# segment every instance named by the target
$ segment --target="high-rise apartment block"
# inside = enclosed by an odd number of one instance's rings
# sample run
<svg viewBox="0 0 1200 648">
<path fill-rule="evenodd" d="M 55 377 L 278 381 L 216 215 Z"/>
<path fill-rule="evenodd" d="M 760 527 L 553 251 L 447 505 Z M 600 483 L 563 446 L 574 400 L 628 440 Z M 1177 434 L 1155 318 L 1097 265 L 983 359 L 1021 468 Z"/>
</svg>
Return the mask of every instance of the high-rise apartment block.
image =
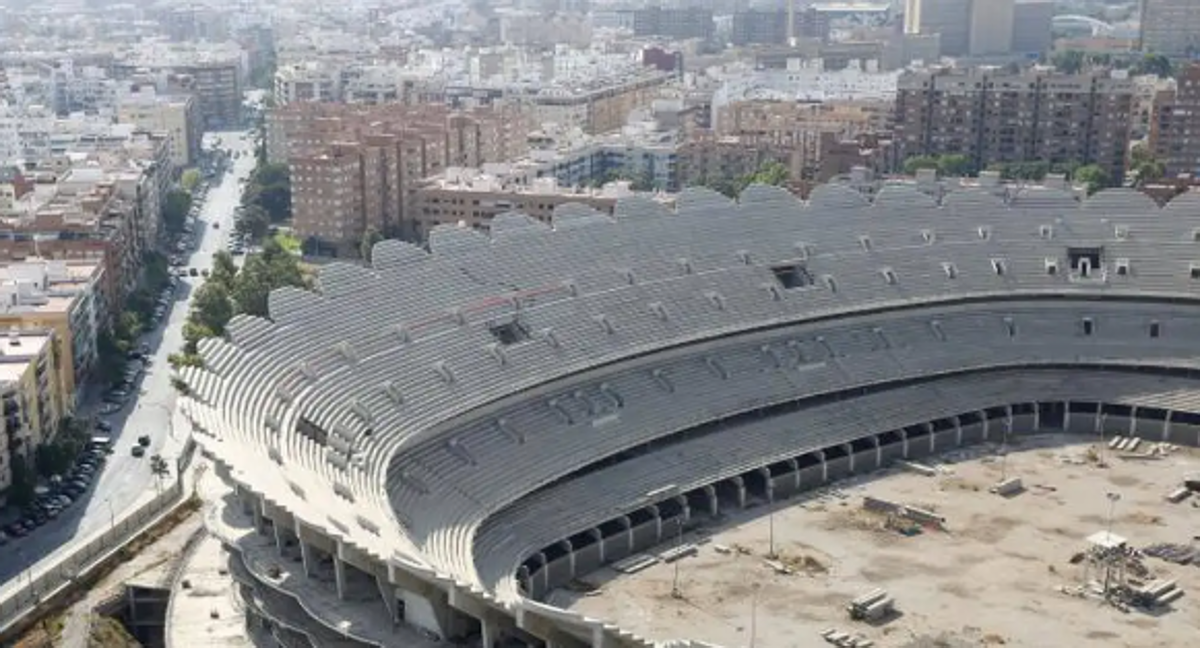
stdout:
<svg viewBox="0 0 1200 648">
<path fill-rule="evenodd" d="M 784 9 L 774 10 L 749 9 L 735 12 L 732 17 L 730 40 L 732 44 L 739 46 L 751 44 L 785 44 L 788 39 L 788 11 Z M 817 11 L 814 6 L 792 11 L 794 24 L 792 35 L 798 38 L 828 39 L 830 31 L 830 22 L 827 13 Z"/>
<path fill-rule="evenodd" d="M 696 38 L 707 40 L 713 36 L 715 29 L 712 10 L 700 8 L 672 8 L 648 7 L 633 11 L 633 29 L 636 36 L 662 36 L 680 40 Z"/>
<path fill-rule="evenodd" d="M 941 54 L 952 57 L 1042 53 L 1049 50 L 1051 43 L 1051 25 L 1054 9 L 1052 0 L 906 0 L 904 31 L 909 34 L 940 35 Z"/>
<path fill-rule="evenodd" d="M 915 155 L 965 154 L 978 170 L 998 162 L 1044 161 L 1053 164 L 1097 164 L 1118 181 L 1124 174 L 1131 127 L 1134 90 L 1131 80 L 1100 74 L 1067 75 L 1040 68 L 1013 73 L 1000 68 L 976 68 L 970 69 L 932 68 L 907 72 L 899 78 L 895 112 L 895 135 L 901 161 Z"/>
<path fill-rule="evenodd" d="M 526 119 L 515 109 L 485 108 L 462 111 L 439 105 L 401 105 L 359 106 L 339 104 L 299 103 L 271 111 L 267 118 L 268 153 L 272 161 L 287 161 L 291 177 L 293 224 L 297 234 L 343 250 L 353 247 L 367 230 L 411 238 L 423 237 L 413 213 L 413 193 L 421 180 L 450 166 L 474 167 L 516 158 L 528 151 Z"/>
<path fill-rule="evenodd" d="M 1191 65 L 1180 71 L 1173 88 L 1165 89 L 1158 92 L 1153 104 L 1150 121 L 1149 147 L 1154 157 L 1163 163 L 1167 176 L 1186 174 L 1200 175 L 1200 65 Z"/>
<path fill-rule="evenodd" d="M 1194 0 L 1142 0 L 1141 5 L 1140 39 L 1142 51 L 1174 57 L 1188 57 L 1200 52 L 1200 8 Z"/>
</svg>

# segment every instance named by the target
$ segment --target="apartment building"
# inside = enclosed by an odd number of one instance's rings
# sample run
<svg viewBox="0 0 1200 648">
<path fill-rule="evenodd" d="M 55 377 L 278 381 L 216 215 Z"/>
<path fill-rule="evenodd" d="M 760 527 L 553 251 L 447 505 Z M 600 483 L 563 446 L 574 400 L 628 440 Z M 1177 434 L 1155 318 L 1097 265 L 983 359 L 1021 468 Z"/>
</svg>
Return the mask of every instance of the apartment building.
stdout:
<svg viewBox="0 0 1200 648">
<path fill-rule="evenodd" d="M 787 168 L 791 179 L 800 179 L 802 164 L 798 151 L 786 144 L 761 141 L 749 137 L 721 136 L 710 134 L 699 134 L 678 145 L 678 181 L 680 186 L 709 185 L 721 181 L 732 181 L 738 178 L 756 173 L 763 165 L 771 162 L 781 164 Z"/>
<path fill-rule="evenodd" d="M 1131 80 L 1100 73 L 1069 75 L 1042 68 L 1014 72 L 987 67 L 970 69 L 932 68 L 909 71 L 899 78 L 894 114 L 896 143 L 901 161 L 915 155 L 961 154 L 967 156 L 978 170 L 994 163 L 1040 160 L 1053 164 L 1098 164 L 1119 182 L 1124 176 L 1132 122 L 1134 86 Z"/>
<path fill-rule="evenodd" d="M 749 9 L 734 12 L 731 19 L 730 41 L 733 45 L 740 46 L 755 44 L 784 44 L 788 42 L 788 11 L 784 9 L 771 10 L 757 9 Z M 829 39 L 830 25 L 828 14 L 810 6 L 793 11 L 794 21 L 792 35 L 798 38 L 825 40 Z"/>
<path fill-rule="evenodd" d="M 416 189 L 414 201 L 416 214 L 413 220 L 414 231 L 425 237 L 437 225 L 455 225 L 488 231 L 492 217 L 508 212 L 520 212 L 546 223 L 550 223 L 555 209 L 564 204 L 581 204 L 611 215 L 620 196 L 632 194 L 627 183 L 612 183 L 598 189 L 587 189 L 563 187 L 553 178 L 538 178 L 527 184 L 516 182 L 501 175 L 493 175 L 480 170 L 453 167 L 438 175 L 428 178 Z"/>
<path fill-rule="evenodd" d="M 723 104 L 718 112 L 716 130 L 717 136 L 743 138 L 749 141 L 772 143 L 777 146 L 785 146 L 798 157 L 799 174 L 810 175 L 820 164 L 825 135 L 832 135 L 841 139 L 852 139 L 862 134 L 880 132 L 887 127 L 893 103 L 882 99 L 843 99 L 824 102 L 765 100 L 740 100 Z"/>
<path fill-rule="evenodd" d="M 1194 0 L 1141 0 L 1140 47 L 1144 52 L 1162 54 L 1170 57 L 1189 58 L 1200 51 L 1200 13 Z"/>
<path fill-rule="evenodd" d="M 196 163 L 200 151 L 203 128 L 198 117 L 195 98 L 188 95 L 160 95 L 151 85 L 122 95 L 119 101 L 117 116 L 119 122 L 130 124 L 148 132 L 163 133 L 167 139 L 171 167 L 177 172 Z"/>
<path fill-rule="evenodd" d="M 1172 85 L 1159 89 L 1155 97 L 1151 111 L 1149 139 L 1148 145 L 1154 157 L 1163 163 L 1168 177 L 1184 174 L 1200 175 L 1200 64 L 1193 64 L 1182 69 Z"/>
<path fill-rule="evenodd" d="M 0 262 L 16 262 L 38 259 L 99 264 L 103 268 L 98 285 L 103 304 L 118 304 L 135 287 L 144 254 L 152 240 L 147 231 L 151 222 L 158 222 L 158 204 L 150 204 L 144 196 L 154 191 L 152 178 L 136 170 L 108 170 L 98 167 L 81 166 L 67 169 L 57 178 L 49 170 L 40 173 L 50 181 L 36 185 L 35 190 L 14 204 L 14 209 L 0 217 Z"/>
<path fill-rule="evenodd" d="M 516 109 L 484 108 L 464 112 L 437 105 L 406 106 L 400 105 L 362 106 L 315 104 L 293 104 L 270 112 L 267 118 L 268 154 L 273 161 L 287 161 L 291 174 L 293 225 L 300 236 L 343 249 L 352 249 L 367 229 L 399 236 L 418 237 L 414 217 L 413 192 L 420 181 L 450 166 L 473 166 L 519 158 L 528 150 L 526 121 Z"/>
<path fill-rule="evenodd" d="M 200 123 L 206 128 L 216 129 L 233 127 L 239 124 L 241 119 L 242 94 L 247 67 L 247 54 L 235 43 L 199 43 L 186 45 L 145 42 L 124 52 L 111 67 L 113 76 L 122 81 L 153 84 L 163 94 L 190 94 L 195 97 L 195 110 Z"/>
<path fill-rule="evenodd" d="M 58 342 L 53 331 L 24 331 L 12 329 L 0 341 L 0 404 L 4 414 L 0 444 L 0 498 L 12 484 L 14 461 L 25 461 L 31 468 L 36 448 L 54 437 L 60 419 L 65 413 L 66 395 L 60 390 L 53 355 Z"/>
<path fill-rule="evenodd" d="M 663 72 L 647 68 L 639 73 L 619 79 L 613 78 L 576 88 L 558 87 L 546 88 L 519 100 L 526 108 L 534 124 L 554 124 L 566 128 L 577 127 L 589 134 L 602 134 L 620 129 L 625 123 L 630 113 L 640 108 L 647 107 L 658 95 L 663 86 L 676 76 L 673 72 Z"/>
<path fill-rule="evenodd" d="M 906 0 L 904 31 L 910 34 L 936 34 L 940 35 L 941 54 L 948 56 L 960 56 L 970 53 L 972 0 Z"/>
<path fill-rule="evenodd" d="M 66 397 L 63 402 L 64 411 L 74 410 L 76 386 L 83 383 L 94 366 L 97 356 L 97 336 L 107 319 L 110 306 L 104 299 L 104 265 L 94 262 L 39 259 L 0 265 L 0 327 L 4 330 L 53 330 L 59 347 L 54 356 L 60 390 Z"/>
<path fill-rule="evenodd" d="M 676 40 L 697 39 L 707 40 L 712 38 L 715 28 L 712 10 L 697 7 L 667 8 L 653 6 L 632 11 L 632 23 L 634 35 L 639 37 L 660 36 Z"/>
</svg>

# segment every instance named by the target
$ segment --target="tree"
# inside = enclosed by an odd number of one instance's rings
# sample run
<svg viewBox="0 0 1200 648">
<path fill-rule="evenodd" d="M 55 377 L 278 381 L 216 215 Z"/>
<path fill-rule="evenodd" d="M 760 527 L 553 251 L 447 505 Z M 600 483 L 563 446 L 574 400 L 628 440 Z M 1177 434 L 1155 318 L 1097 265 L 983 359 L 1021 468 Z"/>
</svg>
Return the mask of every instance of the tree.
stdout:
<svg viewBox="0 0 1200 648">
<path fill-rule="evenodd" d="M 1170 60 L 1165 55 L 1148 53 L 1143 56 L 1144 57 L 1133 65 L 1132 72 L 1136 75 L 1154 75 L 1164 79 L 1173 76 L 1173 66 Z"/>
<path fill-rule="evenodd" d="M 167 230 L 174 233 L 181 232 L 186 224 L 187 217 L 191 208 L 192 200 L 191 195 L 184 190 L 173 189 L 168 192 L 163 203 L 162 212 L 162 217 Z"/>
<path fill-rule="evenodd" d="M 251 176 L 243 193 L 242 202 L 244 207 L 259 206 L 267 215 L 271 222 L 278 222 L 286 220 L 291 217 L 291 198 L 289 169 L 286 164 L 260 163 Z"/>
<path fill-rule="evenodd" d="M 299 267 L 297 258 L 285 250 L 274 240 L 268 239 L 264 245 L 262 252 L 251 256 L 240 272 L 232 295 L 237 312 L 268 318 L 268 298 L 271 291 L 277 288 L 288 286 L 305 287 L 307 283 Z"/>
<path fill-rule="evenodd" d="M 190 168 L 183 171 L 180 178 L 180 185 L 188 194 L 193 193 L 201 178 L 200 172 L 194 168 Z"/>
<path fill-rule="evenodd" d="M 260 241 L 267 236 L 271 223 L 270 217 L 260 205 L 255 203 L 243 206 L 235 225 L 235 230 L 239 235 L 247 237 L 254 241 Z"/>
<path fill-rule="evenodd" d="M 1140 142 L 1131 149 L 1130 160 L 1130 171 L 1134 178 L 1135 184 L 1140 187 L 1160 179 L 1166 174 L 1165 165 L 1154 157 L 1147 146 Z"/>
<path fill-rule="evenodd" d="M 1086 56 L 1083 51 L 1075 50 L 1068 50 L 1055 54 L 1052 58 L 1052 64 L 1060 71 L 1067 74 L 1076 74 L 1081 71 L 1085 62 Z"/>
<path fill-rule="evenodd" d="M 1104 188 L 1110 186 L 1111 179 L 1108 173 L 1102 168 L 1093 164 L 1079 167 L 1076 171 L 1073 178 L 1076 182 L 1084 184 L 1087 188 L 1087 193 L 1089 196 Z"/>
<path fill-rule="evenodd" d="M 32 503 L 35 495 L 36 476 L 29 466 L 26 458 L 23 454 L 13 453 L 10 457 L 11 483 L 8 493 L 8 503 L 22 508 Z"/>
<path fill-rule="evenodd" d="M 963 177 L 969 175 L 972 170 L 972 165 L 971 161 L 967 156 L 958 154 L 947 154 L 937 158 L 937 168 L 940 175 L 950 177 Z"/>
<path fill-rule="evenodd" d="M 372 252 L 375 244 L 383 240 L 383 236 L 378 232 L 372 228 L 368 228 L 364 234 L 360 246 L 360 256 L 368 265 L 372 260 Z"/>
<path fill-rule="evenodd" d="M 189 320 L 211 331 L 213 335 L 218 336 L 223 334 L 226 326 L 234 314 L 229 292 L 223 284 L 211 282 L 205 282 L 197 291 L 193 300 Z"/>
<path fill-rule="evenodd" d="M 183 327 L 184 349 L 184 353 L 190 355 L 196 355 L 198 352 L 198 345 L 199 341 L 206 338 L 215 337 L 215 333 L 210 329 L 203 325 L 190 320 L 185 322 Z"/>
<path fill-rule="evenodd" d="M 224 249 L 215 253 L 213 257 L 213 265 L 208 279 L 205 285 L 214 284 L 222 286 L 227 292 L 231 292 L 235 284 L 235 281 L 238 270 L 231 254 Z"/>
<path fill-rule="evenodd" d="M 790 176 L 790 172 L 786 166 L 778 162 L 772 161 L 768 161 L 760 166 L 756 172 L 749 179 L 747 184 L 758 184 L 774 186 L 781 186 L 787 183 Z"/>
<path fill-rule="evenodd" d="M 939 169 L 939 159 L 933 156 L 927 156 L 919 155 L 910 157 L 904 161 L 903 170 L 906 175 L 916 175 L 919 170 L 926 169 Z"/>
</svg>

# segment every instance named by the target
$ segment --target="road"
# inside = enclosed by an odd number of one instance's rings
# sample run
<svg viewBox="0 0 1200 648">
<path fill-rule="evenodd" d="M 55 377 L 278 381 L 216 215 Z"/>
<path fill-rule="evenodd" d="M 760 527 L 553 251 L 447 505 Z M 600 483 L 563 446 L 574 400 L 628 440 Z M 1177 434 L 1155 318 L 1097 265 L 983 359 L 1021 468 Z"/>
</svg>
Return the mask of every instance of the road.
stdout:
<svg viewBox="0 0 1200 648">
<path fill-rule="evenodd" d="M 0 591 L 14 577 L 23 575 L 30 566 L 64 545 L 68 545 L 75 536 L 84 536 L 112 522 L 144 497 L 152 496 L 157 488 L 150 470 L 149 456 L 160 452 L 171 466 L 185 440 L 172 437 L 171 420 L 176 394 L 170 382 L 171 372 L 167 357 L 181 348 L 183 324 L 187 317 L 191 296 L 203 278 L 183 278 L 174 305 L 161 326 L 141 338 L 152 348 L 152 360 L 143 378 L 138 397 L 130 401 L 120 413 L 105 418 L 113 424 L 114 452 L 90 489 L 72 506 L 55 519 L 23 538 L 14 539 L 2 552 L 17 559 L 0 561 Z M 189 260 L 189 268 L 210 269 L 214 253 L 225 248 L 228 237 L 233 232 L 233 213 L 240 200 L 241 186 L 239 179 L 248 177 L 254 165 L 253 142 L 242 132 L 218 132 L 205 135 L 206 149 L 216 137 L 222 139 L 222 146 L 243 154 L 234 160 L 232 170 L 211 186 L 199 216 L 195 234 L 199 245 Z M 130 451 L 142 434 L 150 435 L 151 443 L 144 458 L 134 458 Z M 86 406 L 80 413 L 88 414 Z"/>
</svg>

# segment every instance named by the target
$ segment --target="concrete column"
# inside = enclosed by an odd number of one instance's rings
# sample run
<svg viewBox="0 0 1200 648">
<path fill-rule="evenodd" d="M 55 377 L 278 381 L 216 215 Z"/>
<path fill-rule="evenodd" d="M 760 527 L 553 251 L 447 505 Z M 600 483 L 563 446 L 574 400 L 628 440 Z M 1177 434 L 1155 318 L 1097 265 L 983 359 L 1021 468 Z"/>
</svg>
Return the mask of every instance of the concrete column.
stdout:
<svg viewBox="0 0 1200 648">
<path fill-rule="evenodd" d="M 816 453 L 821 463 L 822 475 L 822 484 L 828 483 L 828 467 L 824 450 L 818 450 Z"/>
<path fill-rule="evenodd" d="M 773 502 L 774 500 L 774 488 L 769 468 L 763 467 L 756 470 L 762 476 L 764 483 L 764 495 L 768 503 Z"/>
<path fill-rule="evenodd" d="M 744 481 L 742 477 L 739 475 L 731 478 L 730 479 L 734 484 L 737 490 L 737 500 L 739 509 L 744 509 L 746 505 L 746 489 Z"/>
<path fill-rule="evenodd" d="M 251 515 L 252 515 L 255 532 L 262 533 L 264 524 L 263 523 L 262 502 L 256 498 L 251 501 Z"/>
<path fill-rule="evenodd" d="M 587 532 L 597 544 L 599 552 L 599 560 L 601 565 L 606 564 L 605 555 L 605 548 L 603 535 L 599 528 L 593 527 L 587 531 Z"/>
<path fill-rule="evenodd" d="M 1041 431 L 1040 402 L 1035 402 L 1034 413 L 1034 429 L 1037 433 Z"/>
<path fill-rule="evenodd" d="M 987 416 L 987 411 L 980 411 L 977 413 L 981 416 L 982 428 L 982 441 L 986 442 L 989 441 L 991 434 L 991 421 Z"/>
<path fill-rule="evenodd" d="M 335 573 L 335 581 L 338 599 L 344 601 L 346 593 L 346 581 L 347 577 L 346 570 L 346 563 L 336 556 L 333 556 L 333 562 Z"/>
<path fill-rule="evenodd" d="M 549 584 L 549 575 L 548 562 L 544 552 L 539 552 L 538 556 L 539 561 L 542 566 L 541 570 L 538 572 L 543 583 L 542 588 L 542 593 L 549 593 L 550 589 Z"/>
<path fill-rule="evenodd" d="M 681 508 L 681 514 L 683 522 L 686 523 L 691 520 L 691 512 L 690 505 L 687 499 L 686 495 L 679 495 L 676 499 Z"/>
<path fill-rule="evenodd" d="M 394 625 L 404 621 L 399 616 L 396 593 L 394 589 L 389 582 L 386 570 L 381 574 L 375 574 L 375 579 L 382 599 L 389 613 L 389 617 Z"/>
<path fill-rule="evenodd" d="M 906 459 L 909 457 L 909 440 L 906 428 L 900 428 L 898 431 L 901 437 L 902 441 L 902 457 Z"/>
<path fill-rule="evenodd" d="M 875 469 L 882 467 L 882 453 L 880 440 L 878 435 L 874 435 L 870 438 L 875 450 Z"/>
<path fill-rule="evenodd" d="M 500 638 L 500 628 L 498 623 L 484 615 L 480 620 L 481 644 L 483 648 L 495 648 L 496 645 Z"/>
<path fill-rule="evenodd" d="M 719 515 L 719 503 L 715 487 L 712 485 L 707 485 L 703 487 L 708 500 L 710 516 L 715 517 Z"/>
<path fill-rule="evenodd" d="M 316 558 L 313 554 L 313 548 L 306 542 L 301 539 L 298 542 L 300 548 L 303 568 L 306 577 L 311 577 L 315 574 L 316 562 Z"/>
<path fill-rule="evenodd" d="M 659 509 L 656 505 L 650 505 L 646 507 L 649 513 L 654 517 L 656 532 L 656 541 L 660 542 L 663 538 L 663 524 Z"/>
<path fill-rule="evenodd" d="M 960 417 L 956 415 L 953 418 L 956 434 L 956 447 L 961 448 L 963 444 L 963 433 L 961 419 Z"/>
<path fill-rule="evenodd" d="M 278 556 L 284 556 L 285 540 L 283 536 L 283 531 L 280 524 L 276 523 L 272 525 L 274 533 L 274 537 L 276 544 Z"/>
<path fill-rule="evenodd" d="M 843 451 L 847 453 L 849 470 L 850 474 L 854 474 L 855 470 L 855 453 L 851 444 L 842 444 L 841 447 Z"/>
<path fill-rule="evenodd" d="M 1174 411 L 1172 410 L 1167 410 L 1164 421 L 1162 437 L 1162 442 L 1166 443 L 1170 441 Z"/>
<path fill-rule="evenodd" d="M 1063 423 L 1064 431 L 1070 431 L 1070 420 L 1071 416 L 1070 401 L 1063 401 L 1064 412 L 1064 416 Z"/>
<path fill-rule="evenodd" d="M 1136 436 L 1136 426 L 1138 414 L 1138 407 L 1134 405 L 1131 410 L 1128 433 L 1128 436 Z"/>
<path fill-rule="evenodd" d="M 567 551 L 567 555 L 569 559 L 569 568 L 572 579 L 577 575 L 576 570 L 576 558 L 575 549 L 572 542 L 567 538 L 560 543 L 563 548 Z"/>
</svg>

